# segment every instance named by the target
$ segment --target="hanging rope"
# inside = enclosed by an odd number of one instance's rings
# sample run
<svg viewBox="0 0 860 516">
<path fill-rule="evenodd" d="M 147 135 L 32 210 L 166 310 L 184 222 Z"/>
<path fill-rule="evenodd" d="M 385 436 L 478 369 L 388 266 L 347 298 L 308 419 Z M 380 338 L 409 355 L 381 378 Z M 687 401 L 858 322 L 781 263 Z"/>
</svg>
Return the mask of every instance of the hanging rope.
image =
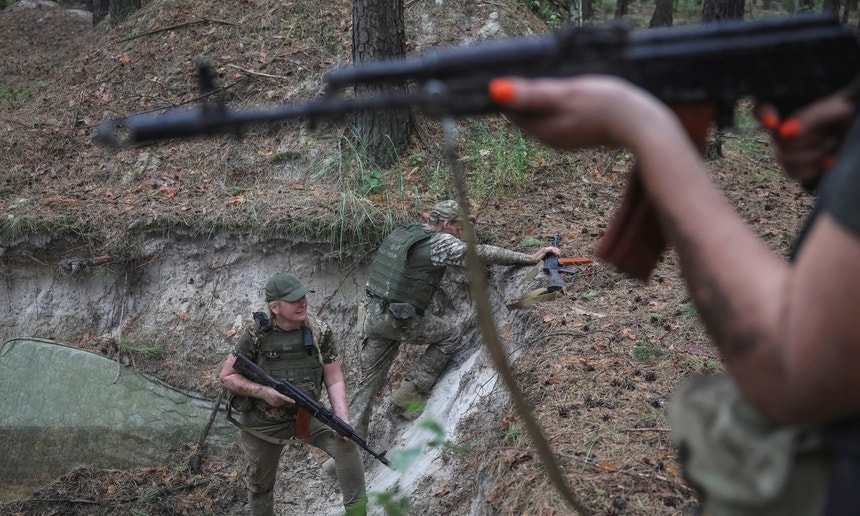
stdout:
<svg viewBox="0 0 860 516">
<path fill-rule="evenodd" d="M 458 159 L 458 138 L 455 120 L 450 116 L 441 117 L 444 140 L 445 156 L 451 168 L 456 197 L 464 218 L 463 233 L 467 246 L 467 267 L 470 280 L 470 288 L 472 297 L 476 302 L 478 322 L 489 352 L 499 373 L 505 382 L 519 413 L 522 418 L 553 484 L 559 493 L 580 515 L 592 514 L 577 498 L 568 485 L 553 456 L 552 451 L 520 388 L 510 368 L 494 322 L 491 310 L 486 282 L 476 248 L 474 229 L 469 220 L 469 202 L 465 177 Z"/>
</svg>

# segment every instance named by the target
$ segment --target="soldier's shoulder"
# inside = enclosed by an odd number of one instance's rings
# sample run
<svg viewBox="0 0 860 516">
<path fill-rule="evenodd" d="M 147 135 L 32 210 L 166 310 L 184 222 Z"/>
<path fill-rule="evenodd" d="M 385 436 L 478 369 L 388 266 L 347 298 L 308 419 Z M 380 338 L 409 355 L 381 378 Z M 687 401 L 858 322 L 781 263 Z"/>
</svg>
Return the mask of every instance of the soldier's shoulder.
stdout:
<svg viewBox="0 0 860 516">
<path fill-rule="evenodd" d="M 432 247 L 439 252 L 443 252 L 447 253 L 452 251 L 456 254 L 463 250 L 467 244 L 455 236 L 448 233 L 440 232 L 434 232 L 429 241 Z"/>
<path fill-rule="evenodd" d="M 317 333 L 322 334 L 326 332 L 330 331 L 330 326 L 326 322 L 322 320 L 316 315 L 310 312 L 307 313 L 306 323 L 313 333 Z"/>
<path fill-rule="evenodd" d="M 271 323 L 268 314 L 262 311 L 255 311 L 242 316 L 241 325 L 242 334 L 250 336 L 254 338 L 258 338 L 271 330 Z"/>
</svg>

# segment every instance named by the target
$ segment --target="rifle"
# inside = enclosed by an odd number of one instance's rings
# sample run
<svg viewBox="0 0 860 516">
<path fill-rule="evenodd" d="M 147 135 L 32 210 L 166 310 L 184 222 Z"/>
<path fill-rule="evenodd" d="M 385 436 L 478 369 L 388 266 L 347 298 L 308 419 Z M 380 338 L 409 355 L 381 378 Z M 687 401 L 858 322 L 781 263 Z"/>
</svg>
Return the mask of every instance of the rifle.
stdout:
<svg viewBox="0 0 860 516">
<path fill-rule="evenodd" d="M 559 258 L 555 255 L 550 253 L 545 256 L 543 270 L 549 277 L 547 292 L 555 292 L 564 289 L 564 282 L 559 273 L 577 274 L 579 270 L 560 267 Z M 549 241 L 549 245 L 555 247 L 559 247 L 560 243 L 560 236 L 557 232 Z"/>
<path fill-rule="evenodd" d="M 317 119 L 338 117 L 354 111 L 421 107 L 428 116 L 444 119 L 498 112 L 501 108 L 489 98 L 488 83 L 498 77 L 564 77 L 585 74 L 606 74 L 621 77 L 647 90 L 676 111 L 694 144 L 703 151 L 709 127 L 715 122 L 721 127 L 731 126 L 736 102 L 746 97 L 773 104 L 783 115 L 849 86 L 860 68 L 860 45 L 855 35 L 832 14 L 806 14 L 755 21 L 730 21 L 633 31 L 622 23 L 599 27 L 566 27 L 541 36 L 502 38 L 466 46 L 442 48 L 403 58 L 364 62 L 334 70 L 325 76 L 326 95 L 320 100 L 245 111 L 230 110 L 218 103 L 204 103 L 159 114 L 139 114 L 101 123 L 97 130 L 97 140 L 114 145 L 127 145 L 164 139 L 240 132 L 245 126 L 297 118 Z M 624 199 L 596 254 L 639 279 L 646 280 L 666 246 L 650 201 L 644 195 L 634 166 Z M 389 85 L 388 91 L 369 99 L 342 95 L 348 87 L 364 84 Z M 201 66 L 201 85 L 205 90 L 212 80 Z"/>
<path fill-rule="evenodd" d="M 333 411 L 323 406 L 303 391 L 288 381 L 280 381 L 272 377 L 255 363 L 244 355 L 237 353 L 233 368 L 248 379 L 256 383 L 274 388 L 280 393 L 293 399 L 296 405 L 343 436 L 348 438 L 381 462 L 390 468 L 390 463 L 385 456 L 386 452 L 378 453 L 369 447 L 364 437 L 359 434 L 347 423 L 333 413 Z"/>
</svg>

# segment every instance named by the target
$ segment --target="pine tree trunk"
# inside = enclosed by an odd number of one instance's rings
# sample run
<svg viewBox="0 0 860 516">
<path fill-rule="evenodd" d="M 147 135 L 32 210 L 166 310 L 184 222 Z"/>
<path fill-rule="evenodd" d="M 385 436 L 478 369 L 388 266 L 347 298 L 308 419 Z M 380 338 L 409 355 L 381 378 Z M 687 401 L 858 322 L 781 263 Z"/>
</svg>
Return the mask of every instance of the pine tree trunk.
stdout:
<svg viewBox="0 0 860 516">
<path fill-rule="evenodd" d="M 705 0 L 703 4 L 702 17 L 702 22 L 712 22 L 716 21 L 742 19 L 744 15 L 744 0 Z"/>
<path fill-rule="evenodd" d="M 353 62 L 358 63 L 365 61 L 404 56 L 405 50 L 404 5 L 402 0 L 353 0 Z M 355 114 L 354 121 L 359 148 L 380 168 L 387 168 L 392 165 L 407 144 L 412 131 L 412 123 L 408 109 L 391 109 L 362 112 Z M 362 84 L 356 85 L 355 94 L 360 97 L 384 95 L 405 89 L 406 84 Z"/>
<path fill-rule="evenodd" d="M 650 28 L 667 26 L 672 26 L 673 22 L 673 0 L 655 0 L 655 9 L 651 18 L 649 25 Z"/>
</svg>

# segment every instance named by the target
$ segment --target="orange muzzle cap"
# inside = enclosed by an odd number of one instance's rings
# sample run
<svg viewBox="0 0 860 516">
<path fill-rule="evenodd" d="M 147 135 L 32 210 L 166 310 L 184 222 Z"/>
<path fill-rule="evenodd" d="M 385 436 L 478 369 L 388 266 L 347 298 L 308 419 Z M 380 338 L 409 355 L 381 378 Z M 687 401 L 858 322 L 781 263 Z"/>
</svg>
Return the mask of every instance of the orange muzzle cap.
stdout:
<svg viewBox="0 0 860 516">
<path fill-rule="evenodd" d="M 506 104 L 512 101 L 515 96 L 515 88 L 513 82 L 508 79 L 494 79 L 489 82 L 488 89 L 490 99 L 495 102 L 501 104 Z"/>
</svg>

